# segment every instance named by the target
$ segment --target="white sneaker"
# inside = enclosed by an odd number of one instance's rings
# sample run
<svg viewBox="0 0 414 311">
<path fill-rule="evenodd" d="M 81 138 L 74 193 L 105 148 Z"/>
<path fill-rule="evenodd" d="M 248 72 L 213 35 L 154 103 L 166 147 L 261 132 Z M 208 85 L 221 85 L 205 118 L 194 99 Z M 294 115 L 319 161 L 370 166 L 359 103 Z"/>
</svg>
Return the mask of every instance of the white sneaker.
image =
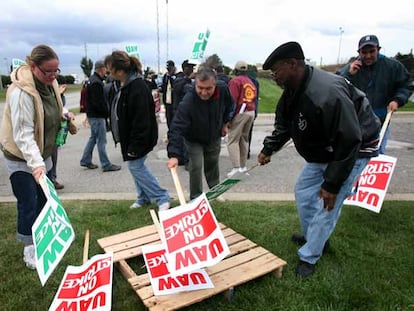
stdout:
<svg viewBox="0 0 414 311">
<path fill-rule="evenodd" d="M 241 172 L 242 173 L 247 171 L 247 167 L 245 166 L 246 167 L 241 167 L 239 168 L 239 172 Z"/>
<path fill-rule="evenodd" d="M 136 202 L 135 202 L 131 205 L 130 206 L 129 208 L 131 209 L 134 209 L 142 207 L 142 205 Z"/>
<path fill-rule="evenodd" d="M 236 174 L 238 171 L 239 173 L 239 169 L 241 168 L 236 167 L 238 168 L 234 168 L 227 174 L 227 178 L 228 176 L 229 178 Z"/>
<path fill-rule="evenodd" d="M 23 259 L 25 263 L 28 268 L 34 270 L 36 269 L 35 250 L 34 245 L 29 245 L 24 247 L 24 250 L 23 255 L 24 253 Z"/>
<path fill-rule="evenodd" d="M 169 209 L 170 207 L 170 203 L 168 202 L 166 202 L 159 205 L 159 211 L 164 211 Z"/>
</svg>

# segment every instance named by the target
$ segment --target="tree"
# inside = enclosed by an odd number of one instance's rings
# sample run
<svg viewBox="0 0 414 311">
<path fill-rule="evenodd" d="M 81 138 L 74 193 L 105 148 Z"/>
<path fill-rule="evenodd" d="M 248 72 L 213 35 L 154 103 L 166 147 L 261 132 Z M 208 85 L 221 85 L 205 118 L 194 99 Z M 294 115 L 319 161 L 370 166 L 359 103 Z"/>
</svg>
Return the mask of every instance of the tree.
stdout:
<svg viewBox="0 0 414 311">
<path fill-rule="evenodd" d="M 205 64 L 210 67 L 215 68 L 217 68 L 219 66 L 223 66 L 223 63 L 219 56 L 217 54 L 213 54 L 206 59 Z"/>
<path fill-rule="evenodd" d="M 85 76 L 87 76 L 88 78 L 92 75 L 91 74 L 93 67 L 93 63 L 91 59 L 86 59 L 88 58 L 84 57 L 81 60 L 80 65 Z"/>
</svg>

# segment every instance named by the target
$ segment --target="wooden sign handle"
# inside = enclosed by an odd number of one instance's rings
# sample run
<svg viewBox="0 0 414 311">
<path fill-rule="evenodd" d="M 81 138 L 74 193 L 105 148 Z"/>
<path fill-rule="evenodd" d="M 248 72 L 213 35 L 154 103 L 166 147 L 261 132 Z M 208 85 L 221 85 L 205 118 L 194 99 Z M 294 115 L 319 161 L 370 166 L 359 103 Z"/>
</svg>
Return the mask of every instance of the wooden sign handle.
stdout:
<svg viewBox="0 0 414 311">
<path fill-rule="evenodd" d="M 176 167 L 174 167 L 170 169 L 176 189 L 178 196 L 180 204 L 181 205 L 185 205 L 186 203 L 184 193 L 180 182 L 178 176 Z"/>
<path fill-rule="evenodd" d="M 85 233 L 85 238 L 83 254 L 83 264 L 85 264 L 87 262 L 88 258 L 89 240 L 90 238 L 89 239 L 90 234 L 89 233 L 89 229 L 87 229 Z"/>
</svg>

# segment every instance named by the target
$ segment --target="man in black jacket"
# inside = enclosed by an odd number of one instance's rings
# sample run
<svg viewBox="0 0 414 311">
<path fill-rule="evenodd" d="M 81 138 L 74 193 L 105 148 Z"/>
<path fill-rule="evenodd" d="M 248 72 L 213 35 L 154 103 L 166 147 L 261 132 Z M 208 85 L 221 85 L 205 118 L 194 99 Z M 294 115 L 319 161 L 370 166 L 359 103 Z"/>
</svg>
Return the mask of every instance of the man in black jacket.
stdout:
<svg viewBox="0 0 414 311">
<path fill-rule="evenodd" d="M 280 150 L 288 140 L 292 139 L 298 152 L 306 161 L 305 165 L 295 187 L 295 195 L 302 233 L 293 235 L 292 240 L 302 246 L 298 251 L 299 260 L 296 270 L 297 277 L 306 277 L 314 273 L 316 263 L 327 248 L 328 239 L 334 230 L 340 215 L 343 202 L 351 193 L 354 183 L 370 159 L 378 154 L 378 137 L 380 129 L 380 121 L 375 115 L 365 95 L 342 77 L 305 65 L 303 50 L 297 42 L 287 42 L 274 50 L 264 63 L 263 69 L 270 69 L 274 80 L 284 91 L 277 106 L 274 128 L 272 134 L 264 139 L 263 148 L 258 157 L 258 162 L 262 165 L 269 163 L 272 154 Z"/>
<path fill-rule="evenodd" d="M 88 81 L 87 92 L 87 116 L 91 131 L 91 135 L 84 149 L 82 157 L 80 161 L 80 165 L 89 169 L 95 169 L 99 167 L 96 164 L 92 163 L 92 154 L 96 143 L 97 146 L 99 158 L 103 172 L 117 171 L 121 169 L 121 166 L 113 164 L 109 160 L 106 149 L 106 145 L 107 141 L 106 136 L 107 131 L 106 128 L 106 121 L 109 115 L 108 108 L 104 93 L 104 86 L 103 82 L 106 72 L 106 68 L 103 61 L 97 61 L 95 64 L 95 71 Z"/>
<path fill-rule="evenodd" d="M 216 81 L 216 76 L 214 70 L 205 66 L 201 66 L 195 76 L 195 86 L 185 94 L 184 98 L 180 103 L 172 122 L 168 135 L 169 142 L 167 148 L 169 160 L 166 165 L 170 168 L 178 166 L 178 159 L 182 157 L 182 148 L 180 148 L 180 141 L 184 136 L 184 142 L 188 153 L 189 161 L 188 167 L 190 179 L 190 199 L 193 199 L 202 194 L 202 172 L 204 166 L 204 173 L 209 189 L 220 183 L 219 172 L 219 158 L 221 147 L 221 137 L 227 135 L 229 123 L 233 116 L 235 106 L 227 86 L 222 82 Z"/>
</svg>

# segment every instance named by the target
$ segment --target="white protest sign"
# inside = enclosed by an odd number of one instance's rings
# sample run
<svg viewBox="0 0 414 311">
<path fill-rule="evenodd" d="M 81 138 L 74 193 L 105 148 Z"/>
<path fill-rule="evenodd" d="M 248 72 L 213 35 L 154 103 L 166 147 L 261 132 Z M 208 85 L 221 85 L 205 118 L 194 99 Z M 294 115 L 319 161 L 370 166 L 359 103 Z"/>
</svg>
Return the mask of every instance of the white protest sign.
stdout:
<svg viewBox="0 0 414 311">
<path fill-rule="evenodd" d="M 193 64 L 197 64 L 201 63 L 204 56 L 204 54 L 209 39 L 210 33 L 209 29 L 207 29 L 206 32 L 200 32 L 198 35 L 193 47 L 191 54 L 189 58 L 189 63 Z"/>
<path fill-rule="evenodd" d="M 68 266 L 59 288 L 48 311 L 82 310 L 87 311 L 107 311 L 111 310 L 112 300 L 112 286 L 113 264 L 113 253 L 96 255 L 81 266 Z"/>
<path fill-rule="evenodd" d="M 358 181 L 358 187 L 356 193 L 345 200 L 343 204 L 354 205 L 379 213 L 387 191 L 396 163 L 396 158 L 384 155 L 380 155 L 371 159 L 361 174 Z"/>
<path fill-rule="evenodd" d="M 213 288 L 214 286 L 211 280 L 205 270 L 201 269 L 175 276 L 171 275 L 168 269 L 167 258 L 165 255 L 165 249 L 164 245 L 149 245 L 145 246 L 142 246 L 142 250 L 148 272 L 154 295 L 161 295 L 172 294 L 180 292 L 197 290 L 209 288 Z"/>
<path fill-rule="evenodd" d="M 229 254 L 229 249 L 212 209 L 205 195 L 203 194 L 187 204 L 171 209 L 159 212 L 161 239 L 166 249 L 167 263 L 169 271 L 173 276 L 193 271 L 200 268 L 211 266 L 219 262 Z"/>
<path fill-rule="evenodd" d="M 57 266 L 70 246 L 74 239 L 75 235 L 69 219 L 57 194 L 52 182 L 43 174 L 40 180 L 40 184 L 45 194 L 47 201 L 32 227 L 32 232 L 35 250 L 36 264 L 37 271 L 43 287 L 51 274 Z"/>
<path fill-rule="evenodd" d="M 140 55 L 138 51 L 138 45 L 129 44 L 131 45 L 125 45 L 125 50 L 129 56 L 133 56 L 139 59 L 140 59 Z"/>
<path fill-rule="evenodd" d="M 15 58 L 13 58 L 12 61 L 12 68 L 13 70 L 24 64 L 26 64 L 26 62 L 22 60 Z"/>
</svg>

